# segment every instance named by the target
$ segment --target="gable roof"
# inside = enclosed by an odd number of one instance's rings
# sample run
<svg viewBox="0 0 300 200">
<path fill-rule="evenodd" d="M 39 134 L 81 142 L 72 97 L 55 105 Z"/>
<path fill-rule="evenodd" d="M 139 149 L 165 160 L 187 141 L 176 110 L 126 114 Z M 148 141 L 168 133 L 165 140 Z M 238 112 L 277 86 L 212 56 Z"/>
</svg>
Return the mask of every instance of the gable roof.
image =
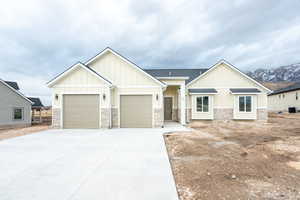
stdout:
<svg viewBox="0 0 300 200">
<path fill-rule="evenodd" d="M 2 83 L 14 92 L 23 98 L 27 101 L 31 103 L 32 105 L 33 103 L 33 102 L 25 96 L 19 91 L 14 88 L 5 81 L 1 79 L 0 78 L 0 83 Z"/>
<path fill-rule="evenodd" d="M 298 82 L 294 84 L 284 88 L 279 89 L 274 91 L 270 94 L 269 95 L 269 96 L 277 94 L 280 94 L 285 92 L 289 92 L 297 90 L 300 90 L 300 82 Z"/>
<path fill-rule="evenodd" d="M 33 103 L 32 107 L 43 107 L 43 105 L 40 99 L 38 98 L 32 97 L 28 97 L 28 99 L 30 99 Z"/>
<path fill-rule="evenodd" d="M 6 83 L 10 86 L 16 90 L 19 90 L 20 89 L 17 83 L 18 82 L 6 81 L 4 82 Z"/>
<path fill-rule="evenodd" d="M 219 61 L 211 67 L 206 71 L 198 76 L 198 77 L 193 80 L 189 83 L 188 82 L 187 86 L 192 84 L 194 82 L 198 80 L 202 77 L 204 76 L 217 67 L 221 64 L 224 64 L 228 66 L 235 71 L 239 73 L 244 77 L 253 82 L 257 85 L 258 85 L 262 88 L 263 88 L 269 92 L 271 92 L 271 90 L 266 87 L 249 76 L 244 73 L 234 66 L 225 60 L 223 59 Z"/>
<path fill-rule="evenodd" d="M 113 54 L 121 59 L 127 63 L 131 66 L 133 67 L 147 76 L 159 84 L 164 87 L 166 87 L 166 85 L 162 82 L 154 77 L 146 71 L 133 62 L 128 59 L 117 52 L 109 47 L 106 47 L 106 48 L 95 56 L 90 59 L 84 63 L 87 65 L 91 64 L 94 61 L 108 52 L 112 53 Z"/>
<path fill-rule="evenodd" d="M 52 86 L 58 81 L 77 68 L 80 67 L 91 73 L 91 74 L 95 76 L 99 79 L 103 81 L 109 85 L 109 86 L 113 86 L 111 82 L 105 78 L 89 67 L 84 64 L 80 62 L 78 62 L 70 67 L 66 70 L 55 77 L 47 83 L 47 86 L 50 87 Z"/>
<path fill-rule="evenodd" d="M 145 69 L 145 71 L 155 77 L 188 77 L 188 78 L 185 82 L 186 84 L 190 82 L 201 74 L 208 70 L 209 69 L 200 68 L 202 69 L 185 69 L 181 68 L 183 69 Z"/>
</svg>

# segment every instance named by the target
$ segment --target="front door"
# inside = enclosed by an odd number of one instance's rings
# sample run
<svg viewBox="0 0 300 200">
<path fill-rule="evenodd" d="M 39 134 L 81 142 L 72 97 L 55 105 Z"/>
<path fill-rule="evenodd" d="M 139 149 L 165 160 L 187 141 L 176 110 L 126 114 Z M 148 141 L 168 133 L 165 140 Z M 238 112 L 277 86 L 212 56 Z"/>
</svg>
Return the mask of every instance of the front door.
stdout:
<svg viewBox="0 0 300 200">
<path fill-rule="evenodd" d="M 164 120 L 172 120 L 172 97 L 164 97 Z"/>
</svg>

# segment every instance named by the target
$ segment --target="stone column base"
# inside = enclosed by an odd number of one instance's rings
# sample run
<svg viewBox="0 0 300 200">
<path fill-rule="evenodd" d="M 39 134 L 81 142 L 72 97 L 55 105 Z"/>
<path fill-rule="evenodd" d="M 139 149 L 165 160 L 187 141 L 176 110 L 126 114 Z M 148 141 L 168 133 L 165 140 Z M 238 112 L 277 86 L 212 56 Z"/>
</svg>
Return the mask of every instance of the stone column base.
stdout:
<svg viewBox="0 0 300 200">
<path fill-rule="evenodd" d="M 162 127 L 164 122 L 163 111 L 163 109 L 155 108 L 154 111 L 154 127 Z"/>
<path fill-rule="evenodd" d="M 101 128 L 110 128 L 110 109 L 108 108 L 101 108 Z"/>
<path fill-rule="evenodd" d="M 221 109 L 215 108 L 214 111 L 214 119 L 217 120 L 232 120 L 233 118 L 233 109 L 231 108 L 227 108 Z"/>
<path fill-rule="evenodd" d="M 268 120 L 268 110 L 266 109 L 257 109 L 257 120 L 261 120 L 266 121 Z"/>
<path fill-rule="evenodd" d="M 62 128 L 61 125 L 61 109 L 59 108 L 52 108 L 52 128 Z"/>
<path fill-rule="evenodd" d="M 119 123 L 118 116 L 118 109 L 116 108 L 112 108 L 112 127 L 114 128 L 118 128 L 119 126 L 118 121 Z"/>
</svg>

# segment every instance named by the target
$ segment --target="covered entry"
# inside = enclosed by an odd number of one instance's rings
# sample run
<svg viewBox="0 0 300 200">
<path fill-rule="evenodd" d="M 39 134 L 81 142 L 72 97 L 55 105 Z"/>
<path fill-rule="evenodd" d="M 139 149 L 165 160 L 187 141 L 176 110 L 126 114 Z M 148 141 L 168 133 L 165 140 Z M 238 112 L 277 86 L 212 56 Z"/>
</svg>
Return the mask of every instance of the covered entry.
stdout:
<svg viewBox="0 0 300 200">
<path fill-rule="evenodd" d="M 120 127 L 123 128 L 151 128 L 152 126 L 152 120 L 153 116 L 152 111 L 152 95 L 121 95 L 120 98 Z"/>
<path fill-rule="evenodd" d="M 63 128 L 99 128 L 99 117 L 100 119 L 99 109 L 100 105 L 99 101 L 99 95 L 93 94 L 67 94 L 63 95 Z"/>
</svg>

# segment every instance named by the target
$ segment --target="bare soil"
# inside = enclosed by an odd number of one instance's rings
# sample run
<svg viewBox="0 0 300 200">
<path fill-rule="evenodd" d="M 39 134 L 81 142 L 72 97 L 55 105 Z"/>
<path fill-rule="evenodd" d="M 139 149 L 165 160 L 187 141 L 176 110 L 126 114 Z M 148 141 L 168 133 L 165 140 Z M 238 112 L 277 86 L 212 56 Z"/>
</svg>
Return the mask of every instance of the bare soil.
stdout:
<svg viewBox="0 0 300 200">
<path fill-rule="evenodd" d="M 165 139 L 175 179 L 178 192 L 181 200 L 216 199 L 265 199 L 271 200 L 300 199 L 300 113 L 294 114 L 274 114 L 270 114 L 268 122 L 238 121 L 204 121 L 193 123 L 194 131 L 169 133 L 165 135 Z"/>
<path fill-rule="evenodd" d="M 16 128 L 4 129 L 0 129 L 0 140 L 8 139 L 9 138 L 21 136 L 25 135 L 30 134 L 44 130 L 50 129 L 48 128 L 51 126 L 45 125 L 34 125 L 34 126 L 22 128 Z"/>
</svg>

